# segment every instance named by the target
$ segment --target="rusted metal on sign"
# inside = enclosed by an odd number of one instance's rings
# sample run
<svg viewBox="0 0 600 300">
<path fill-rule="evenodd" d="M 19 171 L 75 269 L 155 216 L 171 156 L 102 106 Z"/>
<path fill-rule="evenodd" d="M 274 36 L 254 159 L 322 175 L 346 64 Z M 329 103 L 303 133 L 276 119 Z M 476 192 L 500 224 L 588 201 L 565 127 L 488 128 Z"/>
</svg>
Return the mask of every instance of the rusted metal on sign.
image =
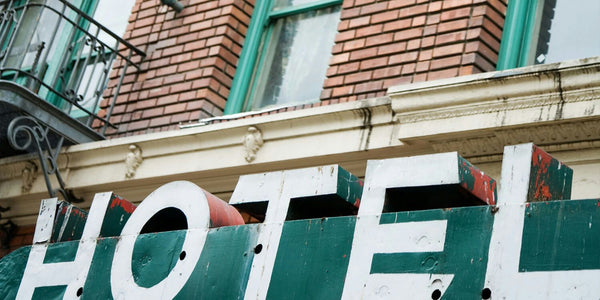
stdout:
<svg viewBox="0 0 600 300">
<path fill-rule="evenodd" d="M 538 147 L 534 145 L 532 146 L 531 169 L 531 173 L 528 200 L 529 202 L 538 201 L 546 201 L 554 199 L 565 199 L 570 197 L 571 191 L 571 184 L 573 176 L 573 170 L 567 166 L 555 159 Z"/>
<path fill-rule="evenodd" d="M 600 199 L 569 200 L 572 170 L 531 144 L 505 146 L 500 189 L 496 198 L 495 182 L 455 153 L 448 153 L 368 161 L 364 184 L 337 165 L 254 174 L 241 177 L 231 200 L 240 209 L 250 209 L 263 216 L 263 223 L 239 225 L 239 217 L 232 207 L 189 182 L 173 182 L 157 189 L 137 207 L 110 193 L 96 194 L 78 241 L 51 242 L 55 226 L 78 229 L 67 220 L 79 214 L 67 214 L 56 199 L 43 200 L 32 246 L 21 248 L 0 260 L 0 298 L 11 299 L 49 298 L 90 299 L 378 299 L 590 299 L 600 296 L 600 259 Z M 162 227 L 164 220 L 173 220 L 173 216 L 185 220 L 184 227 Z M 150 230 L 148 224 L 159 224 Z M 308 208 L 322 212 L 307 212 Z"/>
<path fill-rule="evenodd" d="M 413 157 L 390 159 L 378 161 L 368 161 L 367 170 L 373 169 L 370 179 L 377 178 L 378 184 L 371 183 L 371 185 L 383 185 L 378 194 L 373 196 L 379 199 L 385 198 L 382 212 L 409 211 L 422 210 L 438 208 L 449 208 L 482 205 L 494 205 L 496 201 L 496 181 L 485 174 L 456 153 L 456 152 Z M 378 207 L 368 213 L 375 214 L 381 212 Z M 403 176 L 393 176 L 394 172 Z"/>
<path fill-rule="evenodd" d="M 61 242 L 75 240 L 79 240 L 83 231 L 83 226 L 87 218 L 87 212 L 65 201 L 58 201 L 57 213 L 53 227 L 51 242 Z"/>
<path fill-rule="evenodd" d="M 119 236 L 123 227 L 129 218 L 136 208 L 136 206 L 128 201 L 110 192 L 110 199 L 105 213 L 104 218 L 103 224 L 100 230 L 100 237 L 110 237 Z"/>
<path fill-rule="evenodd" d="M 488 205 L 495 205 L 497 196 L 496 189 L 496 181 L 474 166 L 466 160 L 459 156 L 459 163 L 460 185 L 466 190 Z"/>
</svg>

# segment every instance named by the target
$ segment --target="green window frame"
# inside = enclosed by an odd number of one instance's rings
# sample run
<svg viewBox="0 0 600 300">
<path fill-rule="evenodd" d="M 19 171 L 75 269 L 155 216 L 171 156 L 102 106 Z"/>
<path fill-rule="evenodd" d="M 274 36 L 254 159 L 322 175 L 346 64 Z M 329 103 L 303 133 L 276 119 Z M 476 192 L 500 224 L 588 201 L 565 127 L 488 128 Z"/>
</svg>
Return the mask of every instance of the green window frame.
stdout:
<svg viewBox="0 0 600 300">
<path fill-rule="evenodd" d="M 519 0 L 515 1 L 509 1 L 507 9 L 503 32 L 501 42 L 497 66 L 498 70 L 508 69 L 525 66 L 529 64 L 529 59 L 528 59 L 536 21 L 536 17 L 538 4 L 538 0 Z"/>
<path fill-rule="evenodd" d="M 545 63 L 586 57 L 600 54 L 597 44 L 590 44 L 587 40 L 580 43 L 574 39 L 565 39 L 566 35 L 575 37 L 579 35 L 570 33 L 574 31 L 579 32 L 585 27 L 596 28 L 598 23 L 588 23 L 590 17 L 599 6 L 591 9 L 581 3 L 570 3 L 564 0 L 510 0 L 508 4 L 497 64 L 497 69 L 502 70 L 526 66 L 538 63 Z M 578 15 L 587 9 L 585 18 Z M 597 41 L 590 36 L 590 40 Z M 573 24 L 577 24 L 574 29 Z"/>
<path fill-rule="evenodd" d="M 273 9 L 274 0 L 257 0 L 253 12 L 234 78 L 230 92 L 224 111 L 224 115 L 237 113 L 245 111 L 249 105 L 250 99 L 248 99 L 252 93 L 253 85 L 252 81 L 256 74 L 261 72 L 262 61 L 268 48 L 267 42 L 271 29 L 273 23 L 279 19 L 311 11 L 330 7 L 341 4 L 344 0 L 322 0 L 279 9 Z"/>
</svg>

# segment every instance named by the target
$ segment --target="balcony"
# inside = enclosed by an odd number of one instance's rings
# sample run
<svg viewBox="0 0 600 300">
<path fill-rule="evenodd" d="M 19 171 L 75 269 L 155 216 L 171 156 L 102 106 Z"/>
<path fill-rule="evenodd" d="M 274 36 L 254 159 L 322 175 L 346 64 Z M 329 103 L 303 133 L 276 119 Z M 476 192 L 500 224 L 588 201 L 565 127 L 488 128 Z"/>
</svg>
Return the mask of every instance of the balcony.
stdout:
<svg viewBox="0 0 600 300">
<path fill-rule="evenodd" d="M 140 63 L 145 54 L 86 14 L 83 7 L 93 1 L 40 0 L 0 1 L 0 159 L 18 154 L 37 153 L 50 195 L 54 197 L 58 191 L 68 200 L 68 196 L 56 164 L 56 158 L 61 146 L 89 142 L 104 139 L 104 133 L 108 127 L 117 128 L 109 121 L 125 74 L 131 74 L 140 68 Z M 117 84 L 110 94 L 105 93 L 109 80 L 116 80 Z M 104 98 L 108 105 L 99 108 Z M 80 8 L 70 2 L 81 2 Z M 51 186 L 57 183 L 60 187 L 55 189 Z M 50 180 L 52 175 L 56 176 L 56 181 Z"/>
</svg>

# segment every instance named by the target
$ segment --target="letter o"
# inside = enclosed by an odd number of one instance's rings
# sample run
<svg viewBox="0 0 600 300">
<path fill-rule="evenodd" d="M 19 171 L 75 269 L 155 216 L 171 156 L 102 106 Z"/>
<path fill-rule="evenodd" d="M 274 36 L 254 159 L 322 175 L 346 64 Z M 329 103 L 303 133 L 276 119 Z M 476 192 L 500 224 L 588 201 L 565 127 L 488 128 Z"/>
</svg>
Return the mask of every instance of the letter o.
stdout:
<svg viewBox="0 0 600 300">
<path fill-rule="evenodd" d="M 161 186 L 147 197 L 135 210 L 122 230 L 121 237 L 116 246 L 111 271 L 111 291 L 114 299 L 170 299 L 175 297 L 190 277 L 198 261 L 204 246 L 210 223 L 210 212 L 206 196 L 203 190 L 194 184 L 186 181 L 176 181 Z M 131 264 L 135 242 L 137 237 L 148 220 L 158 212 L 166 208 L 176 208 L 185 214 L 188 224 L 188 228 L 182 248 L 186 253 L 185 260 L 179 260 L 167 276 L 158 283 L 151 287 L 141 287 L 135 282 L 131 268 Z"/>
</svg>

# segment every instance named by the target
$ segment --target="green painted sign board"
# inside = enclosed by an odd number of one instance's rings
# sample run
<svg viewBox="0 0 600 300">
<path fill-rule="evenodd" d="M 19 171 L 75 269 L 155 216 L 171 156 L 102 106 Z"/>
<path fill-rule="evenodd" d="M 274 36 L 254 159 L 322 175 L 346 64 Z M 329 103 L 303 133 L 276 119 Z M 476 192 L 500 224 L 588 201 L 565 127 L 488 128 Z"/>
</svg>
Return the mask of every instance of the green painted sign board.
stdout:
<svg viewBox="0 0 600 300">
<path fill-rule="evenodd" d="M 364 183 L 336 165 L 242 176 L 229 204 L 212 202 L 212 196 L 189 182 L 173 182 L 158 189 L 136 208 L 111 193 L 97 194 L 89 213 L 84 213 L 54 199 L 43 200 L 32 246 L 21 248 L 0 260 L 0 295 L 6 299 L 130 299 L 135 298 L 170 299 L 586 299 L 600 295 L 597 279 L 600 274 L 600 199 L 569 200 L 572 171 L 532 144 L 506 146 L 502 174 L 502 189 L 496 193 L 496 182 L 453 153 L 369 161 Z M 172 212 L 186 220 L 183 229 L 145 231 L 153 221 L 155 230 L 163 225 L 155 216 L 162 216 L 165 221 Z M 263 223 L 240 224 L 233 206 L 246 209 Z M 427 206 L 401 205 L 392 202 L 416 201 L 405 197 L 421 197 Z M 330 216 L 316 217 L 300 201 L 318 210 L 321 204 Z"/>
</svg>

